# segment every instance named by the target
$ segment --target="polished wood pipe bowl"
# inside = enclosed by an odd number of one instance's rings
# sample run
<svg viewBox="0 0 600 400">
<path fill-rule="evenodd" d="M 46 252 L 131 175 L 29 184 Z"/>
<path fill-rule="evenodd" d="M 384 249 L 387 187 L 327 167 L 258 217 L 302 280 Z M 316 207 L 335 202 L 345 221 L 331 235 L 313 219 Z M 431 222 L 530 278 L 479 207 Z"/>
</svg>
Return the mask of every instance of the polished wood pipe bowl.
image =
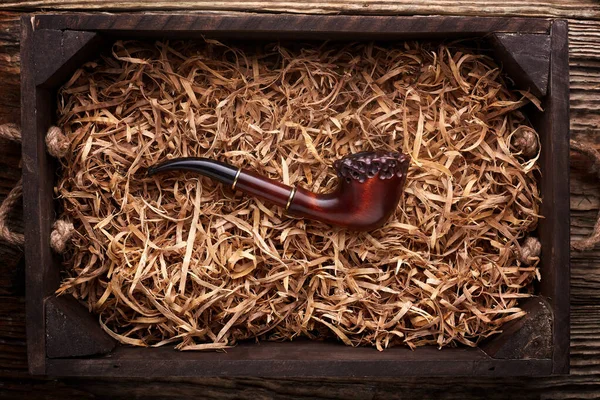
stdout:
<svg viewBox="0 0 600 400">
<path fill-rule="evenodd" d="M 353 230 L 367 231 L 381 227 L 395 210 L 402 195 L 409 163 L 409 157 L 399 152 L 377 152 L 361 152 L 347 156 L 333 163 L 340 181 L 336 190 L 326 194 L 316 194 L 300 187 L 291 187 L 275 180 L 270 179 L 251 171 L 235 167 L 229 164 L 206 158 L 189 157 L 173 159 L 148 169 L 148 175 L 177 170 L 193 171 L 228 185 L 233 189 L 282 207 L 290 215 L 319 221 Z"/>
</svg>

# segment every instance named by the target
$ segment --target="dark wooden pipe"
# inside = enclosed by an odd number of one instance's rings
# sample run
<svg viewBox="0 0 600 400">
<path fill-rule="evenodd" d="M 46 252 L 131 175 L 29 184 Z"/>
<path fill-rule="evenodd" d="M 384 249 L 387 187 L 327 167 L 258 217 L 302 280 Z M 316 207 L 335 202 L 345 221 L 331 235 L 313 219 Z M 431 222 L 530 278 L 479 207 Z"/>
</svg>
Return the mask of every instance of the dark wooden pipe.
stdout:
<svg viewBox="0 0 600 400">
<path fill-rule="evenodd" d="M 291 187 L 279 182 L 259 175 L 254 172 L 232 166 L 228 164 L 206 158 L 180 158 L 167 161 L 148 170 L 149 175 L 176 170 L 192 171 L 211 178 L 230 186 L 233 190 L 238 190 L 284 208 L 290 215 L 312 219 L 354 230 L 369 230 L 379 228 L 395 210 L 402 195 L 409 163 L 408 157 L 401 152 L 363 152 L 347 156 L 334 163 L 340 182 L 336 190 L 326 194 L 316 194 L 300 187 Z"/>
</svg>

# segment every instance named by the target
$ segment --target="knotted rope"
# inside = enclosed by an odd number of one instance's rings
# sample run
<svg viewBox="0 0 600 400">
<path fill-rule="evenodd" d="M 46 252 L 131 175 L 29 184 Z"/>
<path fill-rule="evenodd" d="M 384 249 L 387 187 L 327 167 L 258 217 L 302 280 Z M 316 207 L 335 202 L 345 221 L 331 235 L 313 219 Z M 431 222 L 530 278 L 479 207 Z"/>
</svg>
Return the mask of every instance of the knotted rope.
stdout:
<svg viewBox="0 0 600 400">
<path fill-rule="evenodd" d="M 526 157 L 530 158 L 534 157 L 537 153 L 539 148 L 539 144 L 535 133 L 532 128 L 526 127 L 522 127 L 515 133 L 514 140 L 514 146 Z"/>
<path fill-rule="evenodd" d="M 16 185 L 9 193 L 0 206 L 0 239 L 15 246 L 22 246 L 24 243 L 24 235 L 13 232 L 9 229 L 7 223 L 9 214 L 22 195 L 22 179 L 20 179 Z M 75 230 L 71 222 L 64 220 L 57 220 L 54 224 L 50 239 L 50 244 L 53 250 L 59 253 L 64 252 L 71 237 Z M 52 126 L 48 131 L 46 138 L 46 143 L 48 151 L 53 156 L 58 158 L 66 155 L 70 145 L 69 140 L 58 127 Z M 19 127 L 15 124 L 4 124 L 0 126 L 0 137 L 19 143 L 21 142 L 21 133 Z"/>
<path fill-rule="evenodd" d="M 519 250 L 519 261 L 526 265 L 531 265 L 540 256 L 542 247 L 539 239 L 530 236 L 526 238 L 523 244 Z"/>
<path fill-rule="evenodd" d="M 14 188 L 9 193 L 0 206 L 0 238 L 6 242 L 16 246 L 21 246 L 24 242 L 24 235 L 19 233 L 12 232 L 7 225 L 8 217 L 11 211 L 22 195 L 22 179 L 20 179 Z"/>
<path fill-rule="evenodd" d="M 22 179 L 20 179 L 14 188 L 9 193 L 0 206 L 0 238 L 9 243 L 16 246 L 21 246 L 24 242 L 24 235 L 19 233 L 12 232 L 7 225 L 9 214 L 22 195 Z M 21 132 L 16 124 L 9 123 L 7 124 L 0 125 L 0 137 L 19 143 L 21 142 Z"/>
<path fill-rule="evenodd" d="M 75 230 L 73 225 L 70 221 L 59 219 L 54 223 L 50 238 L 50 244 L 52 248 L 58 253 L 63 253 L 66 249 L 68 242 L 73 235 Z"/>
<path fill-rule="evenodd" d="M 70 146 L 70 142 L 68 138 L 62 133 L 61 129 L 55 126 L 51 126 L 48 131 L 45 140 L 46 145 L 49 153 L 56 158 L 61 158 L 67 155 Z"/>
</svg>

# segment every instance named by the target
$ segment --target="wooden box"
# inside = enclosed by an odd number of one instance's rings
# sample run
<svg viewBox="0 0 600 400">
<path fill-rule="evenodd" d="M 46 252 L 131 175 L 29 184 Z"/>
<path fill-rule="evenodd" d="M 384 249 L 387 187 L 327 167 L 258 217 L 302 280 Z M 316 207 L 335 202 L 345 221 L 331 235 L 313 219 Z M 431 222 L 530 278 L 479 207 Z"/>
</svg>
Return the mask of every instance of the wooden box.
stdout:
<svg viewBox="0 0 600 400">
<path fill-rule="evenodd" d="M 27 312 L 27 333 L 29 368 L 31 373 L 58 376 L 135 376 L 139 377 L 194 376 L 428 376 L 433 375 L 474 376 L 541 375 L 568 373 L 569 367 L 569 113 L 567 23 L 562 20 L 510 18 L 280 15 L 264 14 L 82 14 L 33 15 L 22 17 L 22 111 L 24 195 L 26 240 Z M 224 352 L 181 352 L 168 348 L 134 348 L 115 344 L 100 328 L 97 320 L 73 299 L 57 298 L 53 295 L 59 284 L 60 261 L 48 246 L 51 227 L 56 216 L 53 194 L 56 166 L 45 150 L 44 136 L 55 115 L 56 89 L 84 62 L 96 56 L 101 45 L 119 38 L 201 38 L 283 39 L 382 40 L 480 38 L 486 42 L 519 88 L 528 89 L 542 99 L 543 112 L 531 109 L 528 115 L 541 135 L 542 213 L 538 234 L 542 243 L 541 268 L 542 280 L 536 288 L 538 296 L 529 299 L 522 305 L 530 312 L 526 317 L 506 325 L 504 331 L 476 348 L 443 348 L 425 347 L 414 350 L 398 347 L 379 352 L 371 348 L 352 348 L 341 344 L 298 340 L 290 343 L 246 343 Z"/>
</svg>

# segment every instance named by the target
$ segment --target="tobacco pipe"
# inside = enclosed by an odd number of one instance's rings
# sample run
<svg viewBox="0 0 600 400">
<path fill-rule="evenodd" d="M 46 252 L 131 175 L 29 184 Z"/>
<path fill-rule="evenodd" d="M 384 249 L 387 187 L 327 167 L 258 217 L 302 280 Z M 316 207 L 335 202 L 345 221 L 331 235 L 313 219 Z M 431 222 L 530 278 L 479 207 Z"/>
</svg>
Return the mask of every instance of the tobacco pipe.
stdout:
<svg viewBox="0 0 600 400">
<path fill-rule="evenodd" d="M 149 169 L 148 176 L 168 171 L 181 170 L 193 171 L 230 186 L 233 190 L 237 190 L 284 208 L 290 215 L 312 219 L 354 230 L 369 230 L 379 228 L 395 210 L 402 195 L 409 163 L 408 157 L 401 152 L 358 152 L 335 161 L 334 166 L 340 179 L 337 189 L 328 194 L 316 194 L 300 187 L 291 187 L 248 170 L 238 168 L 226 163 L 206 158 L 189 157 L 170 160 Z"/>
</svg>

